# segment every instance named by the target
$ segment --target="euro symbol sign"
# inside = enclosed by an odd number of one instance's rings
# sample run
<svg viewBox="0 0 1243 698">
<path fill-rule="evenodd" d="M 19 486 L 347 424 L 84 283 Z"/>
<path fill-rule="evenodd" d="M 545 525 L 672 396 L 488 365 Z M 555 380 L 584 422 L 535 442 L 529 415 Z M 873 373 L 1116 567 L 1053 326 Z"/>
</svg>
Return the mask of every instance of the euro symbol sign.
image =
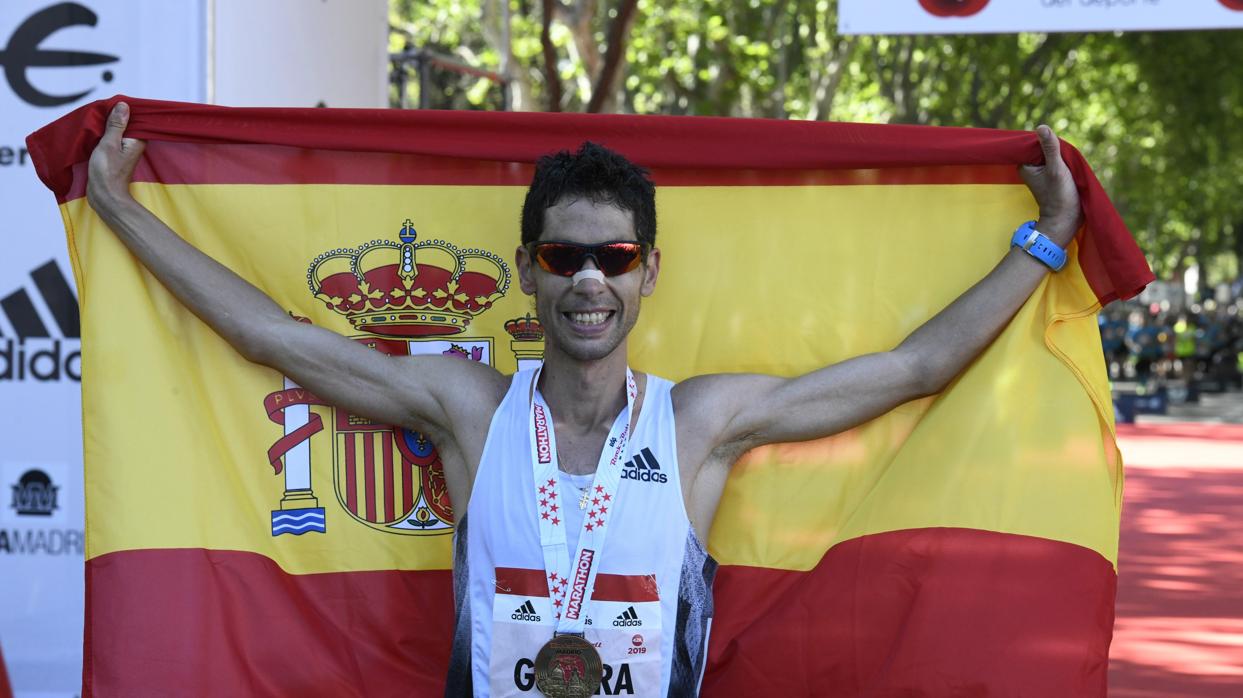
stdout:
<svg viewBox="0 0 1243 698">
<path fill-rule="evenodd" d="M 24 101 L 36 107 L 54 107 L 74 102 L 89 94 L 94 88 L 72 95 L 52 95 L 41 91 L 29 83 L 27 72 L 31 67 L 71 67 L 109 64 L 120 60 L 114 55 L 85 52 L 40 49 L 40 44 L 55 32 L 71 26 L 95 26 L 99 18 L 91 9 L 77 3 L 65 2 L 50 6 L 32 15 L 16 28 L 9 40 L 7 47 L 0 51 L 0 62 L 6 79 L 16 95 Z M 112 72 L 105 71 L 102 77 L 105 82 L 112 80 Z"/>
</svg>

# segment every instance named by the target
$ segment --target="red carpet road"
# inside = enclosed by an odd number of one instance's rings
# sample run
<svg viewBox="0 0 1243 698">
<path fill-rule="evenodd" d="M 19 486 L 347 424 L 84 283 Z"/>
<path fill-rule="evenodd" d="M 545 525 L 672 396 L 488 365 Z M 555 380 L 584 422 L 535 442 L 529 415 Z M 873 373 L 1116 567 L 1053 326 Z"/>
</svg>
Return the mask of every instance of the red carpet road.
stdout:
<svg viewBox="0 0 1243 698">
<path fill-rule="evenodd" d="M 1111 656 L 1109 696 L 1121 698 L 1164 698 L 1190 696 L 1243 696 L 1243 425 L 1188 423 L 1119 425 L 1119 442 L 1127 469 L 1122 522 L 1116 624 Z"/>
</svg>

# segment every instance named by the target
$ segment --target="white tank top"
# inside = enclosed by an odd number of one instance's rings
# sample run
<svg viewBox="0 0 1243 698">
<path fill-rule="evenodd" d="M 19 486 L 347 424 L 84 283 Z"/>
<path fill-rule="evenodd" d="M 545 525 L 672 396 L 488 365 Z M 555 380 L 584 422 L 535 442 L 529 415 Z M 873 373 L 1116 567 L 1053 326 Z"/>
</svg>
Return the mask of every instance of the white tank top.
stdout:
<svg viewBox="0 0 1243 698">
<path fill-rule="evenodd" d="M 696 695 L 704 666 L 712 613 L 711 587 L 717 566 L 696 537 L 686 513 L 680 484 L 670 381 L 648 375 L 643 405 L 628 447 L 599 572 L 587 611 L 586 639 L 597 646 L 605 666 L 600 695 L 689 696 Z M 554 620 L 540 543 L 530 445 L 530 399 L 534 369 L 515 373 L 509 390 L 492 419 L 467 511 L 456 525 L 454 583 L 457 620 L 445 696 L 536 696 L 533 659 L 553 634 Z M 577 507 L 578 496 L 562 479 L 563 502 Z"/>
</svg>

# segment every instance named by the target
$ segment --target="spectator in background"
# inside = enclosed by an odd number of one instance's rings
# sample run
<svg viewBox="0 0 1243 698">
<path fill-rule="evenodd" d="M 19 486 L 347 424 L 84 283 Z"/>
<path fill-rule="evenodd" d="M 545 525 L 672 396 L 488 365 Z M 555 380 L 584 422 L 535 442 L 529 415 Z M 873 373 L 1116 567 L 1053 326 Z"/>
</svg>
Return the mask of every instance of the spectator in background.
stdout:
<svg viewBox="0 0 1243 698">
<path fill-rule="evenodd" d="M 1194 322 L 1186 313 L 1180 314 L 1173 326 L 1174 357 L 1173 374 L 1176 379 L 1190 380 L 1195 372 L 1195 360 L 1197 352 L 1197 334 L 1199 322 Z"/>
<path fill-rule="evenodd" d="M 1234 298 L 1221 303 L 1208 300 L 1203 309 L 1197 304 L 1175 316 L 1164 314 L 1158 304 L 1118 303 L 1102 310 L 1098 317 L 1103 353 L 1111 381 L 1134 379 L 1145 382 L 1176 378 L 1243 390 L 1243 299 Z M 1166 319 L 1178 318 L 1170 327 Z"/>
<path fill-rule="evenodd" d="M 1097 317 L 1101 333 L 1102 346 L 1110 379 L 1117 380 L 1123 376 L 1123 372 L 1128 356 L 1126 340 L 1128 326 L 1125 320 L 1125 307 L 1111 307 Z"/>
<path fill-rule="evenodd" d="M 1165 355 L 1159 339 L 1160 331 L 1154 322 L 1145 322 L 1146 318 L 1142 311 L 1136 310 L 1131 313 L 1126 341 L 1129 350 L 1135 359 L 1136 378 L 1141 381 L 1147 381 L 1152 377 L 1155 366 Z"/>
</svg>

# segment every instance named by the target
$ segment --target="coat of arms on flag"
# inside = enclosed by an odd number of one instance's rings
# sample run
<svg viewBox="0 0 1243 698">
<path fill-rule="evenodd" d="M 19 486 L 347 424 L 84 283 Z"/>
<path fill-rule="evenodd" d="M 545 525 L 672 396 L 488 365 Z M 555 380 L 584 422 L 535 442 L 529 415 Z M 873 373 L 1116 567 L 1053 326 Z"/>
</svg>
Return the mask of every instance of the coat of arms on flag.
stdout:
<svg viewBox="0 0 1243 698">
<path fill-rule="evenodd" d="M 472 334 L 469 323 L 509 291 L 510 267 L 495 253 L 475 248 L 462 249 L 444 240 L 420 240 L 411 218 L 403 221 L 396 241 L 377 239 L 352 249 L 337 249 L 317 256 L 306 273 L 311 294 L 348 321 L 356 333 L 351 339 L 390 356 L 437 354 L 494 365 L 494 337 Z M 314 488 L 310 439 L 324 428 L 321 416 L 310 413 L 311 405 L 324 405 L 331 414 L 332 481 L 335 498 L 343 512 L 356 522 L 382 532 L 409 535 L 451 533 L 453 512 L 436 447 L 423 434 L 393 425 L 381 424 L 326 404 L 286 377 L 283 388 L 268 395 L 263 402 L 270 419 L 283 426 L 285 432 L 269 450 L 269 459 L 276 473 L 284 475 L 284 495 L 271 515 L 271 535 L 326 533 L 328 514 Z M 508 321 L 506 328 L 513 338 L 510 347 L 520 365 L 541 360 L 542 336 L 538 321 L 528 316 Z"/>
</svg>

